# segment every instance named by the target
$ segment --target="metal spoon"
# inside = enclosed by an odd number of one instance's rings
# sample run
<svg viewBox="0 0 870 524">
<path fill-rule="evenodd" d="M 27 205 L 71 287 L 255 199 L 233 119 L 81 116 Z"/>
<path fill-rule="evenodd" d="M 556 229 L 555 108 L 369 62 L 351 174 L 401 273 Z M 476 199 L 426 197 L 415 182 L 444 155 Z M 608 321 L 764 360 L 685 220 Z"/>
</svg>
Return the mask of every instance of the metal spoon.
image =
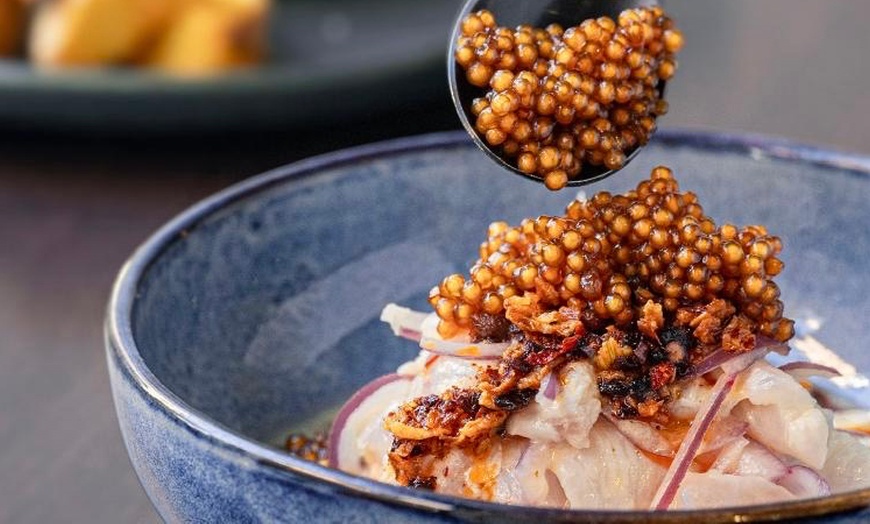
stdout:
<svg viewBox="0 0 870 524">
<path fill-rule="evenodd" d="M 512 27 L 522 24 L 544 27 L 555 22 L 566 28 L 577 25 L 586 19 L 608 16 L 615 20 L 624 9 L 655 6 L 660 3 L 656 0 L 468 0 L 459 13 L 452 33 L 448 54 L 448 79 L 451 96 L 462 125 L 471 136 L 477 146 L 493 160 L 504 168 L 518 175 L 543 183 L 543 179 L 537 175 L 523 172 L 509 163 L 487 144 L 475 130 L 471 108 L 472 101 L 482 95 L 481 89 L 470 84 L 461 68 L 457 66 L 454 56 L 458 39 L 461 33 L 461 22 L 468 14 L 484 9 L 491 11 L 501 26 Z M 605 167 L 585 164 L 579 178 L 567 181 L 569 186 L 581 186 L 601 180 L 613 174 L 619 170 L 609 170 Z M 638 146 L 626 155 L 624 167 L 638 153 L 642 146 Z"/>
</svg>

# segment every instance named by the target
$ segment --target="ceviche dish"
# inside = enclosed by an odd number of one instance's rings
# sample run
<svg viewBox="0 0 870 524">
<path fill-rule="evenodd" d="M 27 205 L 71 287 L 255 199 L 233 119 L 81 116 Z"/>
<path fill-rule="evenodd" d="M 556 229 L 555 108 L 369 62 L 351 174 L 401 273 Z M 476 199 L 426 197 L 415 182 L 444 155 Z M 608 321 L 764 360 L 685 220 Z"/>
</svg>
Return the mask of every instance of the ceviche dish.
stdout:
<svg viewBox="0 0 870 524">
<path fill-rule="evenodd" d="M 775 276 L 782 271 L 781 240 L 759 224 L 742 228 L 707 217 L 695 194 L 681 191 L 671 169 L 660 167 L 626 194 L 600 193 L 570 202 L 564 215 L 529 218 L 516 225 L 493 222 L 468 275 L 448 275 L 430 292 L 431 314 L 388 304 L 381 315 L 397 335 L 418 342 L 421 351 L 415 359 L 364 386 L 339 410 L 327 439 L 289 438 L 289 450 L 349 472 L 412 488 L 503 503 L 577 509 L 680 509 L 737 506 L 816 497 L 870 486 L 870 451 L 857 436 L 833 428 L 831 413 L 821 407 L 806 388 L 809 376 L 829 376 L 833 370 L 807 362 L 775 367 L 764 358 L 769 352 L 788 353 L 794 323 L 785 317 Z"/>
<path fill-rule="evenodd" d="M 380 318 L 398 335 L 420 345 L 417 357 L 362 387 L 339 410 L 328 433 L 315 438 L 293 435 L 286 443 L 290 452 L 357 475 L 418 490 L 508 504 L 570 509 L 643 510 L 725 508 L 820 497 L 870 487 L 870 449 L 860 434 L 835 428 L 834 415 L 813 396 L 811 378 L 836 376 L 834 369 L 810 362 L 771 363 L 770 353 L 788 354 L 796 327 L 785 315 L 777 278 L 783 269 L 781 239 L 762 225 L 739 226 L 707 216 L 696 194 L 681 189 L 671 168 L 661 166 L 623 195 L 603 191 L 573 199 L 562 215 L 527 218 L 516 224 L 492 222 L 468 273 L 446 275 L 429 293 L 430 312 L 386 303 Z M 473 106 L 477 132 L 529 174 L 535 174 L 553 191 L 582 175 L 583 164 L 619 169 L 633 149 L 649 140 L 667 106 L 662 97 L 662 82 L 672 77 L 683 36 L 659 7 L 625 10 L 616 21 L 604 17 L 570 28 L 498 27 L 492 14 L 482 10 L 463 19 L 456 59 L 482 94 Z"/>
</svg>

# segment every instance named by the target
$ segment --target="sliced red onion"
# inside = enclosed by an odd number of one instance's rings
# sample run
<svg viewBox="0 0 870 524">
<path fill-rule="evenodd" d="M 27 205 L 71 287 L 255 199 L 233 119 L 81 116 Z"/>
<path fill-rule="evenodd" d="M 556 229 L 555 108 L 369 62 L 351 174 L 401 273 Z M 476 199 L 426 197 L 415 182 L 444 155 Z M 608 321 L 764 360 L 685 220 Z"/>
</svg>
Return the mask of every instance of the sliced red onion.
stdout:
<svg viewBox="0 0 870 524">
<path fill-rule="evenodd" d="M 763 347 L 744 353 L 721 364 L 724 373 L 718 378 L 708 397 L 704 402 L 696 415 L 651 503 L 651 509 L 658 510 L 665 510 L 670 506 L 702 443 L 704 436 L 718 413 L 727 395 L 734 385 L 738 374 L 768 353 L 769 349 Z"/>
<path fill-rule="evenodd" d="M 490 360 L 500 358 L 510 342 L 493 343 L 483 342 L 472 342 L 466 334 L 455 337 L 449 340 L 442 339 L 437 331 L 438 317 L 434 313 L 427 316 L 421 325 L 421 332 L 420 347 L 430 352 L 441 355 L 477 360 Z"/>
<path fill-rule="evenodd" d="M 639 420 L 627 419 L 620 419 L 606 411 L 602 414 L 615 426 L 618 431 L 636 447 L 641 450 L 663 457 L 673 457 L 675 452 L 673 445 L 658 431 L 649 424 Z"/>
<path fill-rule="evenodd" d="M 421 332 L 408 328 L 404 327 L 400 327 L 397 336 L 411 340 L 419 342 L 421 336 Z"/>
<path fill-rule="evenodd" d="M 776 483 L 786 489 L 799 498 L 813 498 L 827 496 L 831 494 L 831 488 L 827 481 L 815 471 L 808 467 L 801 465 L 790 466 L 785 475 L 778 479 Z"/>
<path fill-rule="evenodd" d="M 429 315 L 425 313 L 419 312 L 391 303 L 385 306 L 382 311 L 380 316 L 380 320 L 389 324 L 394 334 L 394 335 L 412 340 L 419 341 L 422 335 L 422 327 L 423 322 Z"/>
<path fill-rule="evenodd" d="M 675 457 L 655 495 L 651 504 L 651 509 L 664 510 L 671 504 L 703 440 L 703 436 L 713 421 L 727 394 L 733 386 L 736 376 L 732 374 L 724 374 L 717 380 L 709 397 L 697 414 Z"/>
<path fill-rule="evenodd" d="M 748 443 L 743 448 L 735 469 L 728 472 L 737 475 L 759 477 L 782 486 L 799 498 L 809 498 L 825 496 L 830 494 L 830 484 L 815 471 L 803 465 L 788 466 L 777 454 L 758 442 L 750 439 Z"/>
<path fill-rule="evenodd" d="M 819 377 L 828 379 L 840 376 L 842 375 L 834 368 L 806 361 L 786 363 L 778 368 L 787 373 L 797 380 L 807 380 L 812 377 Z"/>
<path fill-rule="evenodd" d="M 340 469 L 343 462 L 342 455 L 347 455 L 347 447 L 349 443 L 345 430 L 349 419 L 365 401 L 392 384 L 402 381 L 410 381 L 411 377 L 393 373 L 379 377 L 364 385 L 351 396 L 338 411 L 329 432 L 327 444 L 328 463 L 330 467 Z"/>
<path fill-rule="evenodd" d="M 775 339 L 762 335 L 756 335 L 756 348 L 765 347 L 771 352 L 773 352 L 785 356 L 790 352 L 790 346 L 786 343 L 781 342 Z"/>
<path fill-rule="evenodd" d="M 735 376 L 747 368 L 756 361 L 766 356 L 771 350 L 771 346 L 760 346 L 753 350 L 748 352 L 741 353 L 736 357 L 725 362 L 721 366 L 722 371 L 726 374 Z"/>
<path fill-rule="evenodd" d="M 554 400 L 557 396 L 559 381 L 557 376 L 555 372 L 550 372 L 545 378 L 542 385 L 543 393 L 546 398 L 550 400 Z"/>
<path fill-rule="evenodd" d="M 725 362 L 735 357 L 737 354 L 731 351 L 727 351 L 721 348 L 719 348 L 702 359 L 694 368 L 696 375 L 700 376 L 720 367 Z"/>
<path fill-rule="evenodd" d="M 752 352 L 737 352 L 725 350 L 724 348 L 719 348 L 702 359 L 695 367 L 695 374 L 701 376 L 720 367 L 731 360 Z M 774 351 L 779 353 L 785 348 L 787 352 L 788 346 L 772 339 L 760 336 L 756 338 L 756 347 L 751 351 L 755 351 L 763 349 L 767 352 Z"/>
</svg>

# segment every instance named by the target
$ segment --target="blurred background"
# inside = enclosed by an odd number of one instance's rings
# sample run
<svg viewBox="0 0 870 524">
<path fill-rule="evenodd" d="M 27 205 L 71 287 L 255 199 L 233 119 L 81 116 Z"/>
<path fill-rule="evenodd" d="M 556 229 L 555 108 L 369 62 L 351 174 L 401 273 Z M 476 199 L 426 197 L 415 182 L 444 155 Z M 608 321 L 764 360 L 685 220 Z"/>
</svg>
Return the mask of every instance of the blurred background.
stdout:
<svg viewBox="0 0 870 524">
<path fill-rule="evenodd" d="M 188 0 L 197 7 L 176 12 L 168 0 L 55 0 L 41 3 L 47 12 L 22 12 L 23 0 L 0 0 L 0 73 L 0 522 L 159 522 L 130 466 L 114 418 L 102 350 L 101 321 L 112 279 L 126 257 L 155 228 L 197 200 L 242 179 L 304 157 L 382 139 L 460 128 L 447 93 L 445 57 L 448 35 L 459 1 L 339 0 L 330 1 Z M 668 0 L 666 7 L 686 36 L 678 74 L 667 86 L 671 112 L 660 121 L 661 128 L 686 127 L 769 134 L 870 155 L 869 35 L 870 3 L 847 0 Z M 9 42 L 26 42 L 27 53 Z M 129 15 L 134 7 L 147 14 Z"/>
</svg>

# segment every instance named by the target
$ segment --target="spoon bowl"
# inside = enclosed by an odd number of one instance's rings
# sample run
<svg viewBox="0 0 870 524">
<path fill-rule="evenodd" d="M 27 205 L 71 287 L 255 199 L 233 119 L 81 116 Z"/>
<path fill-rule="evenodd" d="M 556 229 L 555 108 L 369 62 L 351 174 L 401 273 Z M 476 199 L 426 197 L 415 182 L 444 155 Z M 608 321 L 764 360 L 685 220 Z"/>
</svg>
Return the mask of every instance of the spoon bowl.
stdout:
<svg viewBox="0 0 870 524">
<path fill-rule="evenodd" d="M 616 0 L 612 1 L 590 0 L 550 0 L 545 2 L 532 0 L 468 0 L 463 6 L 457 17 L 452 33 L 447 59 L 449 88 L 453 103 L 462 124 L 477 146 L 490 158 L 508 171 L 543 184 L 543 178 L 537 175 L 524 172 L 505 160 L 495 149 L 484 141 L 475 129 L 471 107 L 474 99 L 482 96 L 482 90 L 467 81 L 464 70 L 457 66 L 455 58 L 456 46 L 460 36 L 462 20 L 471 13 L 484 9 L 493 13 L 501 26 L 512 27 L 523 24 L 543 27 L 555 23 L 567 27 L 575 26 L 587 19 L 607 16 L 616 19 L 621 11 L 628 9 L 659 5 L 657 0 Z M 567 186 L 582 186 L 607 178 L 620 169 L 610 170 L 603 166 L 584 164 L 580 177 L 568 181 Z M 627 153 L 623 167 L 633 159 L 643 146 L 638 146 Z M 664 93 L 664 84 L 659 89 Z"/>
</svg>

